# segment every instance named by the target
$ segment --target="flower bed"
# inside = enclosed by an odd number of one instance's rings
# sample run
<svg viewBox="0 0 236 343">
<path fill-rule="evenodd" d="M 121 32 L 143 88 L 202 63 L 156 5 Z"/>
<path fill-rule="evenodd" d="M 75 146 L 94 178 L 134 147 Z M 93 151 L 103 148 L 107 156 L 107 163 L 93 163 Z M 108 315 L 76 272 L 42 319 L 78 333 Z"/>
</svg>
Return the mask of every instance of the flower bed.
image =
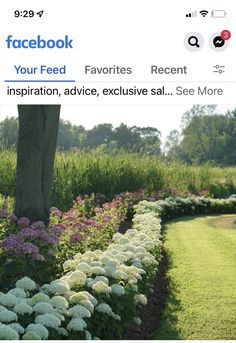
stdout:
<svg viewBox="0 0 236 343">
<path fill-rule="evenodd" d="M 17 281 L 15 287 L 7 293 L 0 294 L 0 339 L 94 339 L 98 338 L 105 339 L 120 338 L 124 328 L 128 322 L 133 321 L 139 323 L 138 313 L 141 306 L 147 303 L 146 295 L 150 292 L 161 255 L 161 229 L 160 220 L 149 214 L 135 215 L 133 229 L 128 230 L 124 236 L 118 233 L 114 234 L 112 242 L 105 251 L 97 250 L 93 252 L 89 251 L 83 254 L 77 253 L 74 258 L 64 263 L 65 274 L 61 278 L 39 288 L 34 281 L 26 277 Z"/>
<path fill-rule="evenodd" d="M 166 219 L 185 214 L 214 213 L 236 213 L 236 201 L 232 199 L 217 200 L 200 197 L 177 198 L 179 197 L 154 202 L 142 201 L 134 206 L 136 213 L 133 219 L 133 227 L 124 234 L 115 233 L 108 247 L 104 250 L 98 249 L 82 253 L 78 252 L 63 263 L 64 272 L 61 277 L 39 287 L 35 282 L 27 277 L 22 277 L 16 282 L 15 287 L 4 293 L 0 293 L 0 339 L 99 339 L 117 339 L 122 337 L 122 332 L 128 323 L 134 322 L 139 324 L 140 320 L 138 316 L 141 306 L 147 304 L 147 296 L 152 290 L 153 281 L 158 269 L 159 262 L 161 258 L 161 219 Z M 64 215 L 72 220 L 75 209 Z"/>
</svg>

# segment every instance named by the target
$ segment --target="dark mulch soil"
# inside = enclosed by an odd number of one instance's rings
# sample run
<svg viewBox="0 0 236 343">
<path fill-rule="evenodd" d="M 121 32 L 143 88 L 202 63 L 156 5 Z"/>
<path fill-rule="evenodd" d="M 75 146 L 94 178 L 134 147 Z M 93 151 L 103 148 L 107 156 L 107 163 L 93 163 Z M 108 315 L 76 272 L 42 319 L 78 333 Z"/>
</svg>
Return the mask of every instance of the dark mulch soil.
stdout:
<svg viewBox="0 0 236 343">
<path fill-rule="evenodd" d="M 119 229 L 119 233 L 124 234 L 125 234 L 128 229 L 131 229 L 132 225 L 132 222 L 127 220 L 122 222 L 121 223 Z"/>
<path fill-rule="evenodd" d="M 149 340 L 153 339 L 153 335 L 159 326 L 161 319 L 161 315 L 164 308 L 168 293 L 168 281 L 166 275 L 167 270 L 168 266 L 168 262 L 167 253 L 163 249 L 163 256 L 159 266 L 160 268 L 156 279 L 154 285 L 154 292 L 149 296 L 148 301 L 148 305 L 143 307 L 140 316 L 142 322 L 140 326 L 136 325 L 129 326 L 126 331 L 123 337 L 124 340 Z"/>
</svg>

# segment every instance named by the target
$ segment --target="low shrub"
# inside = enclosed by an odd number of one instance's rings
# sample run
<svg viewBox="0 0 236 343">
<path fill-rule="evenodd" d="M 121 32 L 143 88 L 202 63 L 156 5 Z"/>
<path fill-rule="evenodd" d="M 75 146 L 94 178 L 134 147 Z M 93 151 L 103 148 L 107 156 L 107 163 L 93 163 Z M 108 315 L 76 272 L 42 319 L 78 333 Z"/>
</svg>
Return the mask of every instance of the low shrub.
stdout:
<svg viewBox="0 0 236 343">
<path fill-rule="evenodd" d="M 205 214 L 236 213 L 236 199 L 214 199 L 208 198 L 201 196 L 190 196 L 185 198 L 175 197 L 169 197 L 164 200 L 160 200 L 151 202 L 146 200 L 141 201 L 136 205 L 133 206 L 137 214 L 150 213 L 155 214 L 156 217 L 165 220 L 173 218 L 178 216 L 189 215 Z"/>
</svg>

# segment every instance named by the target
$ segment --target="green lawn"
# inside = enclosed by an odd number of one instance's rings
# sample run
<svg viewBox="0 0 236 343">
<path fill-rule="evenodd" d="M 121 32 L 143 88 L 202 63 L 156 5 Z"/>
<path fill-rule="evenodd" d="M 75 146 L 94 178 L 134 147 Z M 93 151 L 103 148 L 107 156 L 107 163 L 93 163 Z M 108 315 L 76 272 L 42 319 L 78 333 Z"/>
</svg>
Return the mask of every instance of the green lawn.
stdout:
<svg viewBox="0 0 236 343">
<path fill-rule="evenodd" d="M 192 218 L 184 218 L 172 222 L 166 226 L 164 246 L 167 252 L 170 262 L 170 264 L 167 275 L 170 283 L 170 291 L 159 330 L 155 332 L 154 339 L 236 339 L 236 240 L 235 215 L 222 215 L 220 216 L 208 216 Z"/>
</svg>

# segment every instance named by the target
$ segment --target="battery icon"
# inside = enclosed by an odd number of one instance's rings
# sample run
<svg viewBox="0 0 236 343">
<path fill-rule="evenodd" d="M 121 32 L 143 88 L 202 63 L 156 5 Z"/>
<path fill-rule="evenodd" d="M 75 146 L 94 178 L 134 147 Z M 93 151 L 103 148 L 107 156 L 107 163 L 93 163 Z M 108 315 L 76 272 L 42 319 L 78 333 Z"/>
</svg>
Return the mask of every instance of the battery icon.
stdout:
<svg viewBox="0 0 236 343">
<path fill-rule="evenodd" d="M 223 18 L 225 17 L 227 13 L 223 10 L 212 10 L 211 12 L 211 16 L 214 18 Z"/>
</svg>

